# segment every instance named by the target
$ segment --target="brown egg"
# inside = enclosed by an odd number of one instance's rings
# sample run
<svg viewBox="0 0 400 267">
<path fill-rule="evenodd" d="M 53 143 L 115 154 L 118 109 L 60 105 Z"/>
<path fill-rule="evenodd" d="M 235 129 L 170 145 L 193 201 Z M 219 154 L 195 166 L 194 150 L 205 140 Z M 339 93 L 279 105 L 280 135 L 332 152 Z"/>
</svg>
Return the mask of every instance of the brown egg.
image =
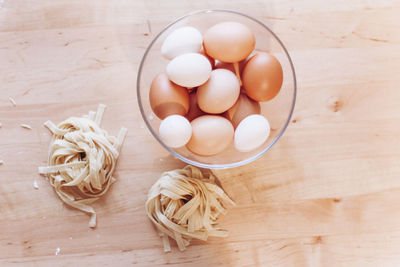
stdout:
<svg viewBox="0 0 400 267">
<path fill-rule="evenodd" d="M 235 73 L 235 71 L 233 63 L 228 63 L 219 61 L 215 63 L 215 69 L 221 69 L 221 68 L 229 70 Z M 239 62 L 239 72 L 241 73 L 246 63 L 249 58 L 247 58 Z"/>
<path fill-rule="evenodd" d="M 266 101 L 270 100 L 276 96 L 279 92 L 281 88 L 283 81 L 283 71 L 281 65 L 277 59 L 272 55 L 268 53 L 264 52 L 259 52 L 250 59 L 247 63 L 243 70 L 242 75 L 242 83 L 247 95 L 254 100 L 259 101 Z"/>
<path fill-rule="evenodd" d="M 248 116 L 254 114 L 260 114 L 261 110 L 260 105 L 258 102 L 251 99 L 245 94 L 241 93 L 238 99 L 234 105 L 225 113 L 225 115 L 232 123 L 235 129 L 242 120 Z"/>
<path fill-rule="evenodd" d="M 200 52 L 200 54 L 204 55 L 209 61 L 213 70 L 215 67 L 215 59 L 208 55 L 203 48 L 202 48 Z"/>
<path fill-rule="evenodd" d="M 190 105 L 189 110 L 186 115 L 185 117 L 190 121 L 191 121 L 198 117 L 202 115 L 203 115 L 207 114 L 204 112 L 198 107 L 196 90 L 194 88 L 189 94 L 189 99 Z"/>
<path fill-rule="evenodd" d="M 216 115 L 204 115 L 195 119 L 191 122 L 192 128 L 192 136 L 189 142 L 186 146 L 188 149 L 194 153 L 205 156 L 209 156 L 217 154 L 224 150 L 232 143 L 234 134 L 234 130 L 232 125 L 229 120 L 223 117 Z"/>
<path fill-rule="evenodd" d="M 189 95 L 187 89 L 176 84 L 170 81 L 166 73 L 159 73 L 153 80 L 151 85 L 149 94 L 150 104 L 152 109 L 156 116 L 162 119 L 166 118 L 167 116 L 175 114 L 184 116 L 188 112 L 189 108 Z"/>
<path fill-rule="evenodd" d="M 207 82 L 198 87 L 197 92 L 197 96 L 198 104 L 201 110 L 208 113 L 215 114 L 223 113 L 235 104 L 240 92 L 240 86 L 238 81 L 234 73 L 225 69 L 217 69 L 212 71 L 210 77 Z"/>
<path fill-rule="evenodd" d="M 251 54 L 255 46 L 255 37 L 248 27 L 241 23 L 235 22 L 223 22 L 215 25 L 207 30 L 203 38 L 203 43 L 206 53 L 213 58 L 224 62 L 233 63 L 241 61 Z"/>
<path fill-rule="evenodd" d="M 235 71 L 234 67 L 232 63 L 228 63 L 219 61 L 215 64 L 215 69 L 225 69 L 229 70 L 234 73 L 235 73 Z"/>
</svg>

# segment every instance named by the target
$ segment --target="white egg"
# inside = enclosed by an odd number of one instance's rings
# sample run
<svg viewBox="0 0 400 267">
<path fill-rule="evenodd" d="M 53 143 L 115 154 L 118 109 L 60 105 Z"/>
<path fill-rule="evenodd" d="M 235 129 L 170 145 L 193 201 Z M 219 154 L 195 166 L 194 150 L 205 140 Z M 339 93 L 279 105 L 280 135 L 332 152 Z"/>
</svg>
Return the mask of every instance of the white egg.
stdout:
<svg viewBox="0 0 400 267">
<path fill-rule="evenodd" d="M 179 28 L 174 31 L 167 36 L 162 45 L 161 50 L 162 55 L 168 59 L 173 59 L 173 58 L 182 54 L 193 52 L 198 52 L 201 50 L 203 39 L 202 35 L 196 28 L 189 26 L 184 26 L 186 27 Z"/>
<path fill-rule="evenodd" d="M 240 122 L 235 131 L 234 138 L 234 144 L 236 149 L 241 152 L 247 152 L 255 149 L 259 147 L 268 139 L 270 132 L 270 127 L 269 123 L 267 119 L 261 115 L 257 114 L 253 114 L 248 116 Z"/>
<path fill-rule="evenodd" d="M 206 82 L 210 76 L 212 68 L 210 63 L 208 59 L 204 56 L 200 54 L 196 53 L 187 53 L 176 57 L 168 63 L 166 71 L 168 76 L 171 81 L 181 86 L 186 87 L 195 87 L 200 85 Z"/>
<path fill-rule="evenodd" d="M 161 139 L 166 145 L 170 147 L 175 148 L 181 147 L 187 144 L 191 137 L 192 133 L 192 128 L 190 122 L 184 117 L 180 115 L 170 115 L 163 120 L 160 125 L 159 130 L 159 135 Z"/>
</svg>

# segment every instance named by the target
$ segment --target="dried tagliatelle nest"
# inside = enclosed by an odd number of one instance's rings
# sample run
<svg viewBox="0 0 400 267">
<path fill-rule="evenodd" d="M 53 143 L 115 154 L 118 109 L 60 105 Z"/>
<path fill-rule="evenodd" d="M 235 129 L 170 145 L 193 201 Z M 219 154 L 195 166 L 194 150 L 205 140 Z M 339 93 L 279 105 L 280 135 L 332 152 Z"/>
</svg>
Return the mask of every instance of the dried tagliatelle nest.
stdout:
<svg viewBox="0 0 400 267">
<path fill-rule="evenodd" d="M 117 159 L 119 155 L 119 151 L 127 132 L 127 128 L 121 128 L 118 137 L 111 136 L 99 126 L 106 106 L 100 103 L 97 112 L 92 111 L 82 117 L 71 117 L 57 125 L 57 126 L 50 121 L 45 122 L 45 126 L 53 133 L 53 138 L 50 144 L 48 159 L 48 166 L 38 168 L 40 174 L 47 174 L 51 184 L 57 194 L 63 202 L 77 209 L 91 214 L 91 218 L 89 224 L 90 227 L 96 227 L 96 212 L 90 204 L 106 193 L 115 179 L 112 175 L 115 169 Z"/>
<path fill-rule="evenodd" d="M 174 239 L 177 243 L 178 247 L 182 252 L 189 245 L 192 238 L 196 238 L 202 240 L 207 240 L 208 236 L 217 237 L 223 237 L 227 236 L 227 231 L 214 227 L 219 214 L 225 214 L 226 210 L 223 205 L 224 202 L 234 205 L 234 203 L 215 182 L 215 177 L 212 175 L 205 177 L 200 170 L 192 166 L 187 166 L 183 169 L 170 171 L 163 173 L 159 180 L 152 186 L 149 192 L 146 204 L 145 203 L 147 214 L 154 224 L 163 240 L 164 248 L 166 252 L 171 250 L 170 247 L 169 238 Z"/>
</svg>

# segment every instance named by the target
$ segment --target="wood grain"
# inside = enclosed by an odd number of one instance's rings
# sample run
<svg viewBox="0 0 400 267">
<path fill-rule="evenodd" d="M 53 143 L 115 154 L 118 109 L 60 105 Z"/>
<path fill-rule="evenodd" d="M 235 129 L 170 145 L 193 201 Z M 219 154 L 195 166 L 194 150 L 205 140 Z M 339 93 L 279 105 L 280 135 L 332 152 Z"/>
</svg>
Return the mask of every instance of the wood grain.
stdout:
<svg viewBox="0 0 400 267">
<path fill-rule="evenodd" d="M 0 157 L 5 162 L 0 167 L 0 265 L 53 266 L 164 266 L 400 266 L 400 138 L 400 90 L 400 2 L 395 0 L 369 1 L 292 1 L 286 0 L 256 1 L 116 1 L 40 0 L 36 1 L 0 0 Z M 155 142 L 143 123 L 136 103 L 135 82 L 138 64 L 150 40 L 171 20 L 191 11 L 206 8 L 225 8 L 236 9 L 262 20 L 278 34 L 289 50 L 295 65 L 298 81 L 298 98 L 293 119 L 285 135 L 271 151 L 255 162 L 239 168 L 215 171 L 225 190 L 238 203 L 220 221 L 221 226 L 231 231 L 227 239 L 212 238 L 207 242 L 196 241 L 182 254 L 174 245 L 172 253 L 164 254 L 160 239 L 145 215 L 144 204 L 148 190 L 163 171 L 185 166 L 172 157 Z M 118 181 L 106 196 L 93 205 L 98 212 L 98 227 L 94 230 L 87 228 L 88 216 L 61 203 L 45 179 L 37 174 L 37 167 L 45 164 L 50 135 L 42 125 L 48 119 L 58 122 L 72 115 L 80 115 L 95 109 L 99 102 L 107 105 L 103 127 L 115 135 L 121 126 L 127 127 L 129 132 L 120 157 L 116 174 Z M 32 131 L 18 127 L 22 123 L 32 125 Z M 8 101 L 10 96 L 17 102 L 15 107 Z M 34 190 L 33 181 L 38 181 L 39 190 Z M 147 28 L 147 20 L 151 26 L 151 33 Z"/>
</svg>

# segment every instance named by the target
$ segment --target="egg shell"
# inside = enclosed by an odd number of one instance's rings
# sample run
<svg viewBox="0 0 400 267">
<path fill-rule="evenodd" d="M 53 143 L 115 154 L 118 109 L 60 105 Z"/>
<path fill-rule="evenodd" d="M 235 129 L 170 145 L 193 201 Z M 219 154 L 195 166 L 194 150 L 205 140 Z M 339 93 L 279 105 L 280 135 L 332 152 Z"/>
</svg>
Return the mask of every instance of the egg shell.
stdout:
<svg viewBox="0 0 400 267">
<path fill-rule="evenodd" d="M 238 124 L 245 118 L 250 115 L 255 114 L 260 114 L 261 110 L 260 103 L 249 98 L 246 94 L 242 93 L 241 93 L 238 99 L 234 105 L 225 113 L 227 118 L 231 121 L 235 129 L 236 127 L 237 129 Z"/>
<path fill-rule="evenodd" d="M 160 73 L 154 78 L 150 87 L 149 95 L 150 103 L 152 109 L 156 116 L 163 119 L 170 115 L 176 114 L 180 115 L 184 115 L 188 112 L 189 108 L 189 95 L 186 88 L 180 86 L 170 81 L 165 73 Z"/>
<path fill-rule="evenodd" d="M 176 148 L 180 147 L 185 146 L 190 139 L 192 134 L 192 128 L 190 123 L 185 117 L 178 115 L 171 115 L 164 119 L 161 123 L 159 129 L 159 135 L 162 141 L 168 146 L 172 148 Z"/>
<path fill-rule="evenodd" d="M 233 140 L 234 130 L 232 125 L 226 118 L 216 115 L 204 115 L 195 119 L 191 122 L 192 128 L 192 136 L 190 140 L 186 146 L 189 150 L 196 154 L 205 156 L 209 156 L 217 154 L 223 151 L 231 144 Z"/>
<path fill-rule="evenodd" d="M 167 68 L 167 74 L 170 80 L 179 85 L 185 87 L 195 87 L 205 83 L 208 79 L 211 73 L 212 68 L 209 60 L 205 56 L 198 53 L 187 53 L 174 58 L 168 63 Z"/>
<path fill-rule="evenodd" d="M 190 92 L 189 96 L 189 100 L 190 106 L 189 104 L 189 109 L 185 117 L 190 121 L 191 121 L 198 117 L 206 114 L 205 112 L 201 110 L 198 106 L 197 99 L 197 95 L 196 90 L 194 90 Z"/>
<path fill-rule="evenodd" d="M 225 62 L 232 63 L 241 61 L 251 54 L 255 46 L 255 36 L 247 26 L 241 23 L 229 21 L 216 24 L 208 29 L 203 38 L 203 45 L 206 53 L 215 59 Z"/>
<path fill-rule="evenodd" d="M 254 114 L 247 117 L 240 122 L 235 131 L 234 136 L 234 144 L 236 149 L 241 152 L 248 152 L 253 150 L 259 147 L 268 139 L 270 132 L 270 127 L 269 123 L 267 119 L 261 115 Z"/>
<path fill-rule="evenodd" d="M 201 33 L 195 28 L 190 26 L 186 26 L 177 29 L 170 33 L 164 41 L 162 45 L 161 50 L 162 55 L 168 59 L 172 59 L 182 54 L 193 52 L 197 52 L 201 51 L 203 38 Z"/>
<path fill-rule="evenodd" d="M 240 86 L 237 78 L 234 73 L 228 70 L 224 69 L 217 69 L 212 71 L 210 77 L 206 83 L 198 87 L 197 92 L 197 98 L 198 104 L 201 110 L 208 113 L 215 114 L 223 113 L 224 112 L 234 105 L 240 93 Z"/>
<path fill-rule="evenodd" d="M 249 97 L 257 101 L 267 101 L 273 99 L 279 92 L 281 88 L 283 81 L 283 72 L 282 67 L 279 61 L 272 55 L 268 53 L 264 52 L 260 52 L 255 55 L 249 60 L 244 68 L 241 76 L 242 80 L 243 87 Z"/>
</svg>

